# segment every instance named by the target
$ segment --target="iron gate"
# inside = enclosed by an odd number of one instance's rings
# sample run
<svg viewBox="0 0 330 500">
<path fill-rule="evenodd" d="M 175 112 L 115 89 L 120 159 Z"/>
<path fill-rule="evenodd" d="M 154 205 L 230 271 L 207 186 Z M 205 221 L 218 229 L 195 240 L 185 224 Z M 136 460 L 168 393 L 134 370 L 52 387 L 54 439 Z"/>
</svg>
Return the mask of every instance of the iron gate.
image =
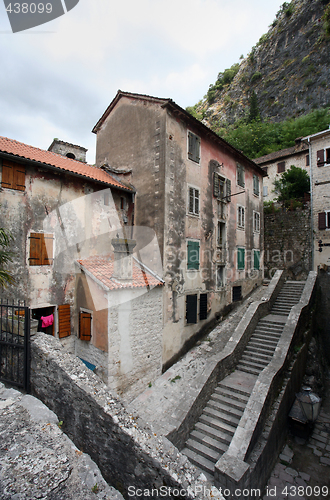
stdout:
<svg viewBox="0 0 330 500">
<path fill-rule="evenodd" d="M 29 392 L 30 372 L 30 312 L 29 308 L 19 302 L 16 304 L 0 299 L 0 381 L 20 387 Z"/>
</svg>

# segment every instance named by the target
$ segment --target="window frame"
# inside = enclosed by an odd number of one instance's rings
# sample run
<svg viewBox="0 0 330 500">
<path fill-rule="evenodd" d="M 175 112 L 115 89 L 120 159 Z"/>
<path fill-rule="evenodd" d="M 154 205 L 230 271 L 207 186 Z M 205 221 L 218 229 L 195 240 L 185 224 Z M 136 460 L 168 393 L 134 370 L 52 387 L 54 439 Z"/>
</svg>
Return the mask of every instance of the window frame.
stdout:
<svg viewBox="0 0 330 500">
<path fill-rule="evenodd" d="M 245 247 L 237 247 L 237 269 L 238 271 L 242 271 L 245 270 Z M 239 265 L 241 260 L 239 257 L 239 255 L 242 251 L 243 257 L 243 262 L 242 266 Z"/>
<path fill-rule="evenodd" d="M 188 215 L 193 215 L 191 216 L 199 217 L 200 213 L 200 189 L 195 187 L 191 185 L 188 185 L 188 192 L 187 209 Z M 192 204 L 193 206 L 191 211 L 191 191 L 192 193 Z M 198 206 L 196 211 L 196 201 L 198 202 L 197 204 Z M 198 196 L 195 196 L 197 192 Z"/>
<path fill-rule="evenodd" d="M 54 261 L 54 245 L 55 239 L 53 233 L 31 232 L 28 238 L 30 241 L 29 248 L 29 252 L 28 263 L 30 267 L 41 266 L 52 266 Z M 35 242 L 40 239 L 39 243 Z M 46 240 L 52 240 L 50 242 Z M 38 262 L 31 262 L 36 261 Z"/>
<path fill-rule="evenodd" d="M 256 211 L 253 211 L 253 232 L 256 233 L 260 233 L 260 212 Z M 257 224 L 256 222 L 257 220 Z"/>
<path fill-rule="evenodd" d="M 190 130 L 187 130 L 187 158 L 197 164 L 200 164 L 201 156 L 201 138 L 196 134 Z"/>
<path fill-rule="evenodd" d="M 245 170 L 244 166 L 238 163 L 237 162 L 236 171 L 236 179 L 237 185 L 243 188 L 245 188 Z"/>
<path fill-rule="evenodd" d="M 319 167 L 330 166 L 330 147 L 326 147 L 317 151 L 316 159 L 317 161 L 317 167 Z M 320 153 L 322 153 L 320 157 L 319 158 Z"/>
<path fill-rule="evenodd" d="M 258 175 L 257 174 L 253 174 L 253 194 L 258 197 L 260 196 L 260 180 Z"/>
<path fill-rule="evenodd" d="M 239 205 L 237 205 L 237 228 L 243 230 L 245 230 L 245 206 Z"/>
<path fill-rule="evenodd" d="M 318 215 L 318 229 L 322 231 L 329 231 L 330 229 L 330 209 L 328 210 L 324 210 L 323 212 L 319 212 Z"/>
<path fill-rule="evenodd" d="M 187 239 L 187 269 L 188 271 L 199 270 L 200 264 L 200 241 L 198 240 Z M 197 262 L 193 261 L 196 259 L 191 259 L 191 252 L 196 252 L 194 251 L 198 250 L 198 262 L 196 261 Z"/>
<path fill-rule="evenodd" d="M 226 275 L 225 271 L 226 269 L 226 265 L 217 264 L 216 269 L 216 286 L 217 290 L 223 289 L 226 285 Z M 218 282 L 220 282 L 219 277 L 219 270 L 221 270 L 221 275 L 222 273 L 221 280 L 221 284 Z"/>
<path fill-rule="evenodd" d="M 253 270 L 255 270 L 259 271 L 260 269 L 260 260 L 261 256 L 260 249 L 253 249 Z M 258 256 L 258 264 L 256 268 L 256 265 L 256 256 Z"/>
<path fill-rule="evenodd" d="M 285 172 L 286 170 L 286 162 L 284 161 L 282 161 L 277 163 L 277 173 L 280 174 Z"/>
<path fill-rule="evenodd" d="M 8 160 L 3 159 L 2 162 L 1 188 L 11 189 L 17 191 L 25 192 L 26 188 L 25 184 L 26 176 L 26 169 L 24 165 L 19 163 Z M 24 175 L 24 184 L 25 185 L 21 184 Z"/>
</svg>

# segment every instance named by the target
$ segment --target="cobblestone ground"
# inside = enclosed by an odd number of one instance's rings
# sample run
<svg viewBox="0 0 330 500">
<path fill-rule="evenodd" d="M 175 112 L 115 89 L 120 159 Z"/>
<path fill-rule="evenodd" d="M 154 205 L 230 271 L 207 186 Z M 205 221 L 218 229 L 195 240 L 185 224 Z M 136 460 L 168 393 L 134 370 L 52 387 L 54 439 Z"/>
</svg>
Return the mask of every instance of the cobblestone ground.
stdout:
<svg viewBox="0 0 330 500">
<path fill-rule="evenodd" d="M 315 500 L 326 499 L 330 499 L 330 378 L 326 382 L 326 392 L 320 413 L 311 436 L 306 440 L 290 435 L 279 458 L 278 462 L 273 470 L 267 485 L 263 500 L 269 500 L 272 498 L 277 500 L 286 499 Z"/>
</svg>

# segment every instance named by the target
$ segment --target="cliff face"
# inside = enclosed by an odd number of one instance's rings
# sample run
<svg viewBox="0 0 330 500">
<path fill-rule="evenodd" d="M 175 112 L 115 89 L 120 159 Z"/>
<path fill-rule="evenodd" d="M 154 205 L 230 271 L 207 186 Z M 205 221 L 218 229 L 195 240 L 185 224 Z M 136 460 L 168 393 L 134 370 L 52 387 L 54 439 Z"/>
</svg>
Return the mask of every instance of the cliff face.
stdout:
<svg viewBox="0 0 330 500">
<path fill-rule="evenodd" d="M 233 123 L 239 119 L 247 116 L 250 109 L 250 96 L 255 92 L 261 117 L 268 118 L 272 121 L 279 121 L 304 114 L 318 108 L 330 105 L 330 36 L 326 34 L 325 11 L 330 18 L 330 0 L 293 0 L 290 4 L 284 3 L 268 32 L 262 36 L 257 44 L 240 64 L 239 69 L 231 83 L 222 86 L 217 82 L 210 89 L 205 99 L 196 106 L 196 110 L 203 118 L 203 122 L 211 127 Z"/>
</svg>

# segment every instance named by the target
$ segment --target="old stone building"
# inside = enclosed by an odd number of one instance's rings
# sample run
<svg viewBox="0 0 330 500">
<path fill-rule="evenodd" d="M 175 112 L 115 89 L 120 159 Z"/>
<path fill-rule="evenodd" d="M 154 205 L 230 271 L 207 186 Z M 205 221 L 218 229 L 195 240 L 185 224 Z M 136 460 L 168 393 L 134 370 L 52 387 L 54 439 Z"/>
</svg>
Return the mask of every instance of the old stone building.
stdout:
<svg viewBox="0 0 330 500">
<path fill-rule="evenodd" d="M 260 166 L 268 176 L 264 178 L 263 189 L 264 201 L 274 201 L 278 195 L 274 191 L 274 181 L 280 178 L 281 174 L 289 169 L 293 165 L 300 168 L 305 169 L 309 172 L 309 150 L 308 145 L 299 137 L 295 142 L 295 146 L 277 151 L 261 157 L 254 159 L 254 162 Z"/>
<path fill-rule="evenodd" d="M 320 266 L 330 266 L 330 164 L 330 128 L 318 133 L 302 138 L 309 145 L 310 169 L 311 193 L 311 202 L 312 218 L 311 227 L 313 243 L 312 246 L 312 253 L 313 269 L 316 270 Z"/>
<path fill-rule="evenodd" d="M 249 293 L 262 280 L 263 218 L 262 201 L 263 170 L 171 100 L 119 91 L 92 131 L 97 134 L 96 166 L 106 168 L 129 180 L 136 187 L 135 222 L 136 226 L 153 228 L 156 234 L 161 256 L 165 285 L 163 289 L 163 367 L 168 366 L 189 344 L 199 332 L 219 316 L 228 305 Z M 161 271 L 151 256 L 147 266 L 159 275 Z"/>
</svg>

